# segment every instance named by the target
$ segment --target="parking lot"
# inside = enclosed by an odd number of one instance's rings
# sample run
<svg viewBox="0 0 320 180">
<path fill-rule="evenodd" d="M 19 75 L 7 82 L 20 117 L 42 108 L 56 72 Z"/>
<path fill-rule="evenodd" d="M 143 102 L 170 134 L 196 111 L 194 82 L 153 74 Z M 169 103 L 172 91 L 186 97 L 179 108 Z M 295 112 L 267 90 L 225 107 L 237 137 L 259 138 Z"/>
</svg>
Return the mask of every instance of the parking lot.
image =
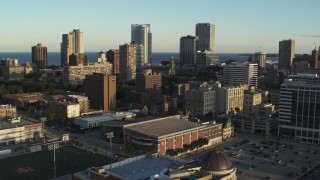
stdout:
<svg viewBox="0 0 320 180">
<path fill-rule="evenodd" d="M 237 170 L 238 179 L 296 179 L 304 171 L 320 162 L 320 146 L 293 143 L 289 141 L 281 139 L 280 140 L 272 137 L 268 137 L 250 134 L 245 133 L 238 134 L 234 139 L 219 146 L 216 149 L 224 152 L 229 156 Z M 308 174 L 302 179 L 319 179 L 317 169 Z"/>
</svg>

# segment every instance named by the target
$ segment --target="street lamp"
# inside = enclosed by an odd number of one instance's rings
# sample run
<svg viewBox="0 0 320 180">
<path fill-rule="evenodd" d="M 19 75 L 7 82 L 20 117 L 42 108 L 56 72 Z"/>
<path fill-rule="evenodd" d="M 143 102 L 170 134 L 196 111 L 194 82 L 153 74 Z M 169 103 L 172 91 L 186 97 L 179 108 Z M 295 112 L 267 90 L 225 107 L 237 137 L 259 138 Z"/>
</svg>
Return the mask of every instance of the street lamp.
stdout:
<svg viewBox="0 0 320 180">
<path fill-rule="evenodd" d="M 54 142 L 48 145 L 48 150 L 51 151 L 53 150 L 54 154 L 54 160 L 53 158 L 54 165 L 53 170 L 54 168 L 54 179 L 56 179 L 56 165 L 55 150 L 58 149 L 59 149 L 59 143 L 58 142 Z"/>
<path fill-rule="evenodd" d="M 112 138 L 114 137 L 114 133 L 112 132 L 108 132 L 110 133 L 106 133 L 107 139 L 109 139 L 110 143 L 110 147 L 111 157 L 111 165 L 112 163 Z M 111 170 L 111 166 L 110 164 L 110 168 Z"/>
</svg>

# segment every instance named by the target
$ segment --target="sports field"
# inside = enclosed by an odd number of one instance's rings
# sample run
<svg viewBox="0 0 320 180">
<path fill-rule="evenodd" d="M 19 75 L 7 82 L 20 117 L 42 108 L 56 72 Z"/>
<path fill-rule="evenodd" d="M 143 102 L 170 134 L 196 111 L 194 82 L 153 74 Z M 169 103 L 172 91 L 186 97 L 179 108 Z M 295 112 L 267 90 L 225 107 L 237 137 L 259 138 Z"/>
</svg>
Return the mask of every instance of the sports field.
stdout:
<svg viewBox="0 0 320 180">
<path fill-rule="evenodd" d="M 37 180 L 50 179 L 54 177 L 53 168 L 53 151 L 42 151 L 29 154 L 8 158 L 4 159 L 0 159 L 0 180 L 14 180 L 18 179 L 29 180 Z M 83 150 L 78 149 L 73 147 L 63 147 L 56 151 L 56 157 L 57 177 L 81 171 L 86 169 L 90 167 L 99 166 L 108 164 L 107 158 L 99 155 L 94 155 Z"/>
</svg>

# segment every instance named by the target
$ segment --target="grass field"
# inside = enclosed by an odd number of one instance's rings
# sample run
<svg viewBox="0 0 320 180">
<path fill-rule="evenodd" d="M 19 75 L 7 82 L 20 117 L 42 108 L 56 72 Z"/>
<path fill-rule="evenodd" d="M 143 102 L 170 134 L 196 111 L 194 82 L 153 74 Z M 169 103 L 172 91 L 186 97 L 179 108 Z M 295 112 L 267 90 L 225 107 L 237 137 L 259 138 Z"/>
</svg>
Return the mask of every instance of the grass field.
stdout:
<svg viewBox="0 0 320 180">
<path fill-rule="evenodd" d="M 18 179 L 29 180 L 40 180 L 53 178 L 53 151 L 42 151 L 29 154 L 8 158 L 4 159 L 0 159 L 0 180 L 14 180 Z M 72 173 L 81 171 L 86 169 L 90 167 L 99 166 L 108 164 L 107 158 L 99 155 L 90 154 L 83 150 L 78 149 L 73 147 L 63 147 L 56 151 L 56 155 L 57 177 Z"/>
</svg>

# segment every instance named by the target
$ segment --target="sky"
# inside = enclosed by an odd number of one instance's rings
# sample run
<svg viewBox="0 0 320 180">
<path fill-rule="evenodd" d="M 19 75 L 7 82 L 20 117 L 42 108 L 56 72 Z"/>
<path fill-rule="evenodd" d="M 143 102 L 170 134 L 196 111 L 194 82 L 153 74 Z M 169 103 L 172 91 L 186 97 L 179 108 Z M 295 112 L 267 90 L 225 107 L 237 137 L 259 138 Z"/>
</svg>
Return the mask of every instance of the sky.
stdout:
<svg viewBox="0 0 320 180">
<path fill-rule="evenodd" d="M 31 46 L 41 43 L 48 47 L 48 52 L 60 52 L 61 35 L 76 29 L 80 29 L 84 34 L 84 44 L 86 53 L 117 48 L 122 44 L 131 42 L 131 24 L 151 24 L 153 52 L 179 52 L 179 40 L 181 36 L 195 35 L 195 23 L 211 23 L 216 25 L 216 46 L 214 50 L 218 53 L 250 53 L 262 50 L 268 53 L 278 53 L 279 41 L 286 39 L 294 39 L 296 43 L 296 53 L 310 53 L 313 48 L 320 45 L 320 37 L 305 37 L 300 35 L 320 35 L 319 11 L 320 0 L 314 0 L 119 0 L 28 0 L 1 0 L 0 5 L 1 9 L 0 14 L 0 52 L 31 52 Z"/>
</svg>

